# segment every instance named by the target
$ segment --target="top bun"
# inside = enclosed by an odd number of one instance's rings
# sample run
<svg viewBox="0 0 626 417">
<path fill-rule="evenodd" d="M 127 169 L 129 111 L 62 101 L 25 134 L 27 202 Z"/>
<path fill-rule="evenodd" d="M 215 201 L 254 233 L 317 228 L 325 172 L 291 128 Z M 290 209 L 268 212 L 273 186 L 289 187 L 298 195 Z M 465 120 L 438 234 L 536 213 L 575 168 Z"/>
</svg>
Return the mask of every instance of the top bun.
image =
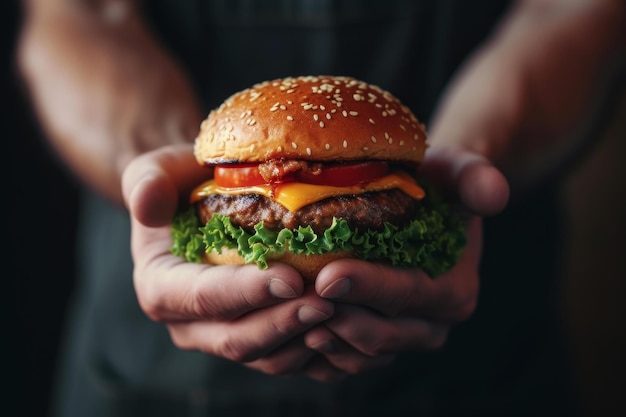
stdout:
<svg viewBox="0 0 626 417">
<path fill-rule="evenodd" d="M 424 127 L 410 110 L 390 93 L 378 87 L 350 77 L 324 76 L 304 76 L 263 82 L 231 96 L 218 108 L 212 111 L 203 122 L 195 143 L 195 156 L 200 164 L 262 162 L 273 159 L 294 159 L 314 161 L 338 161 L 380 159 L 414 164 L 422 161 L 426 146 L 426 135 Z"/>
</svg>

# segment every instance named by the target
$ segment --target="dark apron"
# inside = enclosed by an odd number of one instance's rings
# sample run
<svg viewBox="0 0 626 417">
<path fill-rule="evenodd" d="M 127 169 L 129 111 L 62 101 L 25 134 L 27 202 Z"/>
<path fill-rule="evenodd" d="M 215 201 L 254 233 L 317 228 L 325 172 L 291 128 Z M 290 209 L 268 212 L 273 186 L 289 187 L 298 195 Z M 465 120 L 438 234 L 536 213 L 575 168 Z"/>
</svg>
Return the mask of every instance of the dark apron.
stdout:
<svg viewBox="0 0 626 417">
<path fill-rule="evenodd" d="M 323 384 L 298 377 L 286 379 L 267 376 L 235 363 L 174 348 L 164 326 L 149 321 L 138 307 L 132 286 L 128 215 L 87 194 L 84 209 L 85 236 L 81 251 L 83 285 L 79 290 L 58 397 L 58 416 L 254 416 L 513 415 L 535 414 L 536 410 L 557 415 L 572 415 L 567 373 L 555 318 L 552 287 L 557 239 L 555 205 L 549 188 L 526 204 L 487 222 L 481 301 L 473 319 L 455 328 L 446 347 L 437 352 L 403 354 L 390 368 L 350 378 L 339 384 Z M 465 57 L 487 35 L 506 6 L 506 1 L 289 1 L 149 1 L 143 2 L 154 30 L 189 72 L 208 111 L 234 92 L 263 80 L 286 76 L 328 74 L 354 76 L 389 90 L 411 107 L 419 118 L 427 122 L 442 88 Z M 542 231 L 541 239 L 527 231 Z"/>
</svg>

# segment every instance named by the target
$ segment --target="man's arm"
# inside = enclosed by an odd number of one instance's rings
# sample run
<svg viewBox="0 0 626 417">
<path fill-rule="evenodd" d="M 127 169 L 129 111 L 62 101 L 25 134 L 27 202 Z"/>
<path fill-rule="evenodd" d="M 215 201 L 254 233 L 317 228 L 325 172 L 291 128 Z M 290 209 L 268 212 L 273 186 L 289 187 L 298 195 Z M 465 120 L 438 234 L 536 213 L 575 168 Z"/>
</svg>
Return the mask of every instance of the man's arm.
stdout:
<svg viewBox="0 0 626 417">
<path fill-rule="evenodd" d="M 22 74 L 29 90 L 33 105 L 46 135 L 58 153 L 81 181 L 115 202 L 122 203 L 120 184 L 121 174 L 128 161 L 144 152 L 170 143 L 191 142 L 195 136 L 201 119 L 201 112 L 192 88 L 184 73 L 153 37 L 141 17 L 138 2 L 131 0 L 24 0 L 25 20 L 19 44 L 19 61 Z"/>
<path fill-rule="evenodd" d="M 488 158 L 503 171 L 510 183 L 513 193 L 533 185 L 561 169 L 581 150 L 584 143 L 598 136 L 590 130 L 598 127 L 596 123 L 606 109 L 603 105 L 619 71 L 623 73 L 626 43 L 626 3 L 621 0 L 523 0 L 517 4 L 499 26 L 489 41 L 475 54 L 454 79 L 440 103 L 434 120 L 431 138 L 433 146 L 462 146 Z"/>
</svg>

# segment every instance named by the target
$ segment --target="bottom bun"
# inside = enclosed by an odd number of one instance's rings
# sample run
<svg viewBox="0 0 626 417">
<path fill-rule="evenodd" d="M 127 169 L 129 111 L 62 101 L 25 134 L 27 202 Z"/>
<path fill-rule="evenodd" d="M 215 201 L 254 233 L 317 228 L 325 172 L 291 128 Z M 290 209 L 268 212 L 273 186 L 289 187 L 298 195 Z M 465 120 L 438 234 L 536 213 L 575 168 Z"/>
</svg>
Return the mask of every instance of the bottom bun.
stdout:
<svg viewBox="0 0 626 417">
<path fill-rule="evenodd" d="M 307 283 L 313 283 L 321 269 L 330 262 L 340 259 L 349 258 L 353 257 L 351 252 L 342 251 L 342 252 L 327 253 L 322 255 L 313 255 L 295 254 L 288 252 L 275 256 L 269 258 L 269 262 L 274 261 L 285 263 L 296 269 Z M 239 255 L 235 249 L 229 250 L 225 250 L 220 253 L 214 251 L 204 255 L 204 262 L 215 265 L 245 265 L 244 259 Z"/>
</svg>

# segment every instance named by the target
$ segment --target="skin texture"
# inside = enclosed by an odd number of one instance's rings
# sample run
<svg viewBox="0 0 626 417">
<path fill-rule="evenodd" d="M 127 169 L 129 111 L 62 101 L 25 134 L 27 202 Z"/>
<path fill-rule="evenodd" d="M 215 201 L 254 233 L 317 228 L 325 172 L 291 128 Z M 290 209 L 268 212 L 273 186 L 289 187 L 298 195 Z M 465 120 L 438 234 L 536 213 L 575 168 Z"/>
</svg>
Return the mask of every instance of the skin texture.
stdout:
<svg viewBox="0 0 626 417">
<path fill-rule="evenodd" d="M 182 144 L 195 136 L 200 120 L 197 103 L 182 71 L 158 46 L 130 5 L 126 18 L 114 23 L 102 22 L 92 8 L 63 8 L 64 1 L 33 0 L 20 47 L 20 62 L 37 111 L 54 147 L 80 179 L 114 201 L 126 204 L 132 220 L 132 254 L 135 262 L 134 283 L 140 306 L 150 318 L 167 325 L 174 343 L 182 349 L 197 350 L 240 362 L 249 367 L 273 375 L 305 374 L 320 381 L 331 381 L 386 365 L 400 352 L 442 347 L 453 324 L 469 319 L 476 305 L 480 286 L 478 269 L 481 253 L 481 218 L 501 212 L 510 198 L 524 198 L 522 192 L 563 167 L 581 145 L 571 134 L 582 126 L 590 104 L 602 94 L 609 67 L 624 53 L 620 48 L 625 23 L 624 2 L 604 0 L 521 1 L 488 42 L 471 58 L 450 85 L 436 112 L 423 173 L 459 205 L 467 220 L 468 246 L 455 269 L 433 280 L 418 270 L 400 270 L 353 260 L 339 260 L 321 270 L 314 287 L 305 288 L 299 274 L 285 265 L 275 264 L 262 272 L 254 266 L 213 266 L 188 264 L 170 254 L 169 222 L 179 202 L 204 175 L 193 158 L 191 144 Z M 99 62 L 86 68 L 85 62 Z"/>
</svg>

